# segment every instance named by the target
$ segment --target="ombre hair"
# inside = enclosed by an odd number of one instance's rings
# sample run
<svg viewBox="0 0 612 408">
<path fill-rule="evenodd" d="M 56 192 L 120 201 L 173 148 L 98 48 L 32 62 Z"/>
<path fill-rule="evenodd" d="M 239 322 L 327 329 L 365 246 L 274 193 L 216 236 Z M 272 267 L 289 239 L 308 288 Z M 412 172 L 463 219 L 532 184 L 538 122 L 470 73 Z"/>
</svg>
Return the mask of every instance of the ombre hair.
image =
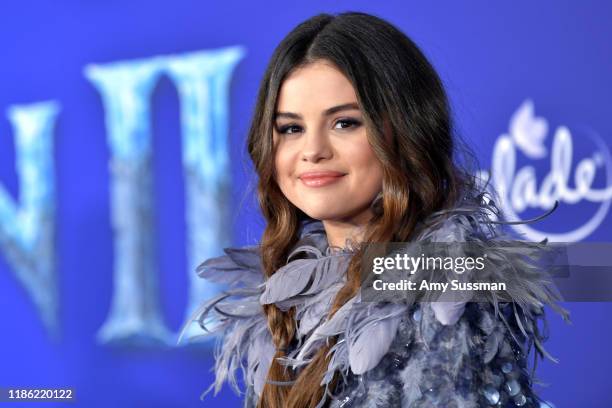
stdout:
<svg viewBox="0 0 612 408">
<path fill-rule="evenodd" d="M 452 208 L 465 193 L 476 188 L 475 178 L 464 167 L 468 164 L 458 165 L 458 153 L 475 163 L 474 156 L 460 139 L 453 134 L 449 104 L 440 78 L 420 49 L 402 32 L 390 23 L 375 16 L 357 12 L 349 12 L 336 15 L 319 14 L 301 23 L 287 35 L 275 49 L 261 82 L 248 139 L 248 150 L 258 176 L 257 196 L 266 224 L 261 241 L 262 268 L 267 279 L 285 264 L 288 252 L 298 240 L 300 223 L 309 217 L 286 198 L 275 181 L 273 127 L 279 91 L 285 78 L 297 68 L 322 60 L 336 66 L 351 83 L 356 93 L 367 131 L 368 140 L 383 169 L 382 192 L 372 205 L 374 215 L 365 229 L 364 242 L 410 241 L 419 231 L 421 221 L 434 212 Z M 296 374 L 275 360 L 283 356 L 295 333 L 294 309 L 283 312 L 273 304 L 263 306 L 276 351 L 259 402 L 259 408 L 315 407 L 323 396 L 321 381 L 329 360 L 328 352 L 333 345 L 333 341 L 321 347 L 308 365 Z M 348 268 L 346 285 L 337 293 L 329 313 L 330 317 L 359 290 L 361 265 L 363 254 L 359 249 L 352 258 Z M 280 381 L 292 385 L 279 385 Z"/>
</svg>

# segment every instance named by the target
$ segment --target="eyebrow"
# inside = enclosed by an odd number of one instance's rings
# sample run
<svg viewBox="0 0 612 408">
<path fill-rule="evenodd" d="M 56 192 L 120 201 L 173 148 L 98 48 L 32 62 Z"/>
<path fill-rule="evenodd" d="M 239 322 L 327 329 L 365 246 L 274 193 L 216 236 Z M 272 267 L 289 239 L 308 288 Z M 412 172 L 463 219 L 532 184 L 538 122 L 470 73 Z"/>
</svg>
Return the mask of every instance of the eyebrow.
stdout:
<svg viewBox="0 0 612 408">
<path fill-rule="evenodd" d="M 327 109 L 323 112 L 322 116 L 328 116 L 341 111 L 348 110 L 359 110 L 359 107 L 357 103 L 345 103 L 347 104 L 338 105 Z M 284 117 L 294 119 L 301 119 L 302 117 L 301 115 L 296 113 L 290 112 L 278 112 L 278 110 L 275 114 L 275 119 L 277 118 Z"/>
</svg>

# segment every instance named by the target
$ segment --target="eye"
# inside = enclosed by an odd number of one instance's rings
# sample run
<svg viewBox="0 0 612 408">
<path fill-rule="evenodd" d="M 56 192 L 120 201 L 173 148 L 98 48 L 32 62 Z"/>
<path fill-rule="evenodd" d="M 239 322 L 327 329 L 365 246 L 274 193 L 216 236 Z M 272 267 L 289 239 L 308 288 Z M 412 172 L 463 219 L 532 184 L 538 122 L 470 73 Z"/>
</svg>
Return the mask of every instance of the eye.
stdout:
<svg viewBox="0 0 612 408">
<path fill-rule="evenodd" d="M 337 129 L 346 129 L 359 127 L 362 123 L 358 120 L 349 118 L 344 118 L 346 119 L 339 119 L 335 124 L 334 128 Z M 337 126 L 340 125 L 339 127 Z"/>
<path fill-rule="evenodd" d="M 276 129 L 279 134 L 291 134 L 300 132 L 302 129 L 299 125 L 293 124 L 287 124 L 289 125 L 277 126 Z"/>
</svg>

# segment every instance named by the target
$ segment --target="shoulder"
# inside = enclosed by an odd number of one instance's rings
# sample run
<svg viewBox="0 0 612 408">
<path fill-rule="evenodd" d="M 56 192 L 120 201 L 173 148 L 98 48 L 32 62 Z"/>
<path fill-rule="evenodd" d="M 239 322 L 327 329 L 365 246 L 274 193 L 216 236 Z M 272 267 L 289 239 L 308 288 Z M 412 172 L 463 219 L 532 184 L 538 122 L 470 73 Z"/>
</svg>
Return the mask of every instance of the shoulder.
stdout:
<svg viewBox="0 0 612 408">
<path fill-rule="evenodd" d="M 466 255 L 460 242 L 469 242 L 496 262 L 483 276 L 465 275 L 466 280 L 482 279 L 492 281 L 502 279 L 513 284 L 503 297 L 493 291 L 483 291 L 478 298 L 462 302 L 434 301 L 357 304 L 353 306 L 344 335 L 346 348 L 338 347 L 336 351 L 344 351 L 348 354 L 346 376 L 355 380 L 339 384 L 353 384 L 336 390 L 339 396 L 361 402 L 361 406 L 445 406 L 478 407 L 498 404 L 502 406 L 540 406 L 541 400 L 532 390 L 534 372 L 529 372 L 527 356 L 552 358 L 542 346 L 548 334 L 539 328 L 546 320 L 544 305 L 549 305 L 567 319 L 567 313 L 557 305 L 558 299 L 547 285 L 546 272 L 533 263 L 544 249 L 544 243 L 521 242 L 517 245 L 507 245 L 513 240 L 502 232 L 498 225 L 491 223 L 495 208 L 481 205 L 464 204 L 448 212 L 426 220 L 418 240 L 453 243 L 456 256 Z"/>
<path fill-rule="evenodd" d="M 500 305 L 500 309 L 497 313 L 491 305 L 469 302 L 461 317 L 452 325 L 442 324 L 436 317 L 429 303 L 416 304 L 406 310 L 399 320 L 396 333 L 386 352 L 375 366 L 360 374 L 349 372 L 346 381 L 339 381 L 334 393 L 337 402 L 352 400 L 355 406 L 379 407 L 388 406 L 427 407 L 439 406 L 452 407 L 513 406 L 539 407 L 541 399 L 532 390 L 533 378 L 528 370 L 527 359 L 535 333 L 522 334 L 513 317 L 516 313 L 511 304 Z M 373 334 L 369 332 L 370 346 L 376 348 Z M 359 351 L 367 355 L 371 350 Z"/>
<path fill-rule="evenodd" d="M 255 400 L 263 388 L 268 370 L 275 352 L 263 306 L 269 297 L 275 295 L 286 295 L 293 291 L 283 289 L 287 280 L 281 280 L 281 274 L 275 274 L 272 281 L 265 279 L 261 262 L 261 250 L 259 245 L 225 248 L 223 255 L 208 259 L 200 264 L 196 270 L 199 277 L 225 286 L 216 297 L 206 300 L 194 313 L 191 320 L 199 323 L 206 336 L 216 337 L 215 358 L 215 381 L 206 392 L 211 391 L 213 386 L 216 394 L 224 382 L 228 382 L 236 392 L 240 393 L 237 376 L 238 370 L 242 368 L 244 384 Z M 304 251 L 308 254 L 323 250 L 325 241 L 323 228 L 321 222 L 306 219 L 300 227 L 300 239 L 292 250 L 291 255 L 298 261 Z"/>
</svg>

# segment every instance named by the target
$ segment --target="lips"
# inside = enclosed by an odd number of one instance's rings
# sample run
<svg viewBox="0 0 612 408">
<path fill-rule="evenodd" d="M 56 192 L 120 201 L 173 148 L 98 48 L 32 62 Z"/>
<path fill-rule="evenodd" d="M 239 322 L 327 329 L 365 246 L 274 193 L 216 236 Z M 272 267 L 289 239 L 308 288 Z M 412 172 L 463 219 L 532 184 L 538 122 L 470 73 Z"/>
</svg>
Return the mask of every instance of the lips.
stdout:
<svg viewBox="0 0 612 408">
<path fill-rule="evenodd" d="M 338 181 L 347 174 L 339 172 L 333 171 L 313 171 L 309 172 L 302 173 L 299 177 L 303 184 L 309 187 L 320 187 L 328 185 Z"/>
</svg>

